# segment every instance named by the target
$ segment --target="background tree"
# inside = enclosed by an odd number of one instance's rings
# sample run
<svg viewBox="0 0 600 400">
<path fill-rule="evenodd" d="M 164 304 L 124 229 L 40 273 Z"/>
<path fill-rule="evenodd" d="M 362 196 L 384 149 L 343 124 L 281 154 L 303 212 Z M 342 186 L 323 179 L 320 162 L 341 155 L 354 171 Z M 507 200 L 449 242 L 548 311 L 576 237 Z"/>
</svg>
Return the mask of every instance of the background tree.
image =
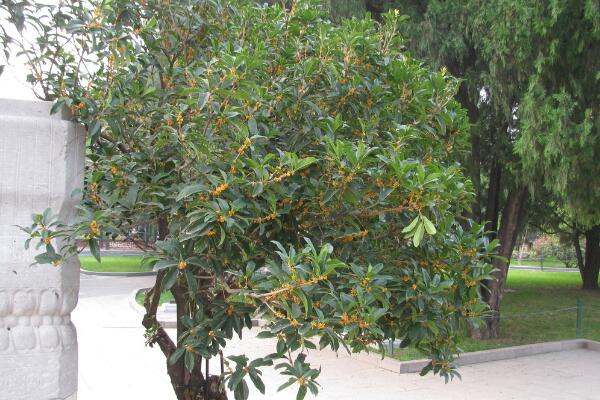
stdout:
<svg viewBox="0 0 600 400">
<path fill-rule="evenodd" d="M 419 33 L 415 51 L 422 56 L 432 53 L 455 74 L 465 78 L 468 96 L 458 96 L 462 103 L 470 112 L 472 122 L 481 121 L 481 104 L 490 105 L 493 117 L 487 121 L 488 143 L 495 145 L 486 153 L 478 152 L 483 135 L 474 136 L 472 151 L 472 179 L 478 188 L 477 165 L 481 154 L 491 155 L 488 192 L 484 216 L 492 231 L 500 211 L 503 217 L 497 231 L 502 244 L 499 253 L 509 259 L 524 209 L 525 187 L 521 182 L 528 182 L 527 187 L 540 196 L 544 187 L 562 200 L 561 206 L 570 211 L 574 219 L 586 229 L 586 247 L 583 270 L 583 288 L 598 288 L 599 245 L 600 231 L 597 227 L 597 184 L 589 180 L 599 175 L 595 171 L 598 148 L 598 57 L 599 4 L 593 1 L 559 1 L 541 5 L 522 1 L 500 0 L 491 2 L 429 2 L 426 10 L 420 5 L 411 7 L 411 2 L 397 2 L 420 21 L 414 31 Z M 508 192 L 504 208 L 497 208 L 496 177 L 503 176 L 506 183 L 507 171 L 514 189 Z M 491 285 L 490 304 L 494 310 L 495 297 L 500 296 L 506 265 L 499 261 L 495 263 L 500 269 L 499 280 Z M 473 208 L 475 217 L 480 208 L 475 204 Z M 513 156 L 513 146 L 517 150 L 518 160 Z M 500 134 L 493 135 L 494 125 Z"/>
<path fill-rule="evenodd" d="M 365 0 L 324 0 L 323 3 L 334 20 L 338 20 L 342 18 L 361 17 L 363 16 L 365 8 Z"/>
<path fill-rule="evenodd" d="M 319 371 L 306 363 L 307 349 L 328 347 L 358 352 L 397 338 L 433 359 L 425 369 L 450 377 L 454 374 L 453 360 L 465 325 L 475 322 L 485 307 L 478 299 L 477 283 L 490 277 L 489 254 L 495 245 L 482 236 L 482 227 L 456 222 L 473 201 L 470 184 L 456 162 L 465 145 L 466 115 L 453 98 L 460 84 L 444 71 L 432 72 L 402 51 L 398 14 L 386 14 L 383 23 L 362 19 L 331 24 L 313 1 L 291 2 L 286 9 L 243 1 L 146 0 L 142 6 L 121 0 L 103 3 L 67 1 L 59 7 L 28 7 L 25 14 L 42 35 L 25 52 L 32 62 L 32 80 L 42 95 L 56 100 L 55 109 L 67 106 L 88 129 L 89 143 L 85 199 L 78 221 L 68 224 L 54 220 L 49 211 L 36 216 L 33 225 L 25 229 L 44 251 L 36 261 L 57 264 L 77 251 L 75 240 L 83 237 L 98 258 L 98 239 L 127 232 L 142 222 L 157 224 L 161 241 L 146 256 L 159 273 L 145 300 L 144 323 L 148 345 L 158 345 L 168 359 L 167 370 L 178 400 L 226 398 L 225 384 L 239 400 L 248 396 L 248 378 L 262 392 L 261 368 L 274 363 L 288 379 L 279 389 L 297 384 L 299 399 L 309 391 L 316 393 Z M 270 321 L 260 336 L 276 339 L 275 353 L 253 360 L 244 355 L 224 357 L 225 347 L 234 334 L 241 336 L 257 313 Z M 155 318 L 161 292 L 171 291 L 177 305 L 177 340 L 173 342 Z M 210 359 L 220 362 L 220 368 L 210 369 Z"/>
<path fill-rule="evenodd" d="M 598 278 L 600 266 L 600 169 L 598 162 L 600 155 L 600 58 L 600 5 L 597 1 L 579 0 L 562 0 L 540 7 L 534 7 L 536 13 L 531 18 L 532 34 L 531 41 L 537 44 L 538 49 L 527 91 L 522 100 L 520 115 L 522 130 L 517 149 L 522 158 L 527 176 L 542 176 L 544 188 L 558 198 L 571 219 L 584 228 L 586 241 L 582 267 L 583 289 L 598 289 Z"/>
<path fill-rule="evenodd" d="M 571 215 L 570 211 L 561 207 L 562 200 L 554 198 L 552 194 L 546 191 L 539 190 L 533 198 L 531 210 L 528 214 L 528 225 L 544 235 L 554 239 L 554 243 L 550 243 L 550 252 L 565 264 L 573 262 L 579 270 L 583 280 L 583 273 L 585 266 L 584 256 L 582 251 L 582 238 L 584 230 Z M 583 241 L 583 246 L 585 246 L 585 241 Z"/>
</svg>

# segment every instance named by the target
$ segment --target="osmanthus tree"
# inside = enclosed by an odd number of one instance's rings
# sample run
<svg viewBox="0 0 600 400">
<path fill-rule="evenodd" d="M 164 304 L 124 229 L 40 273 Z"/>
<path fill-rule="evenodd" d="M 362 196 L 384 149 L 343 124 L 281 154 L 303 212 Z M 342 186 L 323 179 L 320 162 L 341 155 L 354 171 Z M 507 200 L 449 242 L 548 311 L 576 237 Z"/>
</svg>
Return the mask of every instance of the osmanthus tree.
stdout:
<svg viewBox="0 0 600 400">
<path fill-rule="evenodd" d="M 140 223 L 156 223 L 160 238 L 146 256 L 158 272 L 155 285 L 146 295 L 144 320 L 147 344 L 159 346 L 168 360 L 167 371 L 178 399 L 223 399 L 229 388 L 238 400 L 249 396 L 248 382 L 265 392 L 260 369 L 273 364 L 286 377 L 279 389 L 296 385 L 300 399 L 309 391 L 316 393 L 319 370 L 309 365 L 306 353 L 313 348 L 365 352 L 389 339 L 402 339 L 402 346 L 413 346 L 432 359 L 425 369 L 449 378 L 456 374 L 453 362 L 465 324 L 476 321 L 485 309 L 476 289 L 479 281 L 490 278 L 489 257 L 496 243 L 488 243 L 479 226 L 457 219 L 473 201 L 472 187 L 455 160 L 464 149 L 466 116 L 454 99 L 459 82 L 445 72 L 432 72 L 401 51 L 400 15 L 388 13 L 381 24 L 369 19 L 343 20 L 339 25 L 329 22 L 315 1 L 293 1 L 288 9 L 234 0 L 147 0 L 139 4 L 121 0 L 92 3 L 67 0 L 59 8 L 27 7 L 27 20 L 44 34 L 26 51 L 34 71 L 30 79 L 61 107 L 70 107 L 75 118 L 87 126 L 89 135 L 88 163 L 83 205 L 77 222 L 55 221 L 49 212 L 39 215 L 27 231 L 44 251 L 36 261 L 57 264 L 77 251 L 76 240 L 83 238 L 98 258 L 98 239 L 128 231 Z M 245 354 L 224 356 L 228 341 L 251 327 L 251 318 L 260 314 L 268 322 L 258 336 L 272 340 L 274 352 L 252 360 Z M 171 292 L 177 304 L 177 341 L 173 341 L 157 321 L 156 312 L 162 292 Z M 208 361 L 215 359 L 222 367 L 210 369 Z"/>
</svg>

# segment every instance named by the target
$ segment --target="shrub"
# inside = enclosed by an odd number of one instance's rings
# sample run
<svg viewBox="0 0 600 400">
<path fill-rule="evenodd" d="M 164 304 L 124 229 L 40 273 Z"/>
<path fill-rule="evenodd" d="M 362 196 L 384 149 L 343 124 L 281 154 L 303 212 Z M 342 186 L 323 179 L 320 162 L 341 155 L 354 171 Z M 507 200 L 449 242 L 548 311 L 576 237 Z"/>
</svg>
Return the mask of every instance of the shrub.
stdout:
<svg viewBox="0 0 600 400">
<path fill-rule="evenodd" d="M 533 248 L 538 257 L 554 257 L 565 264 L 567 268 L 577 267 L 576 251 L 572 243 L 566 243 L 566 240 L 562 240 L 558 235 L 542 235 L 535 240 L 534 243 Z"/>
<path fill-rule="evenodd" d="M 158 344 L 168 358 L 168 372 L 179 399 L 222 398 L 225 384 L 239 399 L 248 397 L 247 379 L 264 392 L 260 368 L 274 363 L 288 379 L 279 389 L 296 384 L 301 399 L 309 390 L 316 394 L 319 371 L 307 363 L 306 350 L 325 347 L 360 352 L 397 337 L 432 359 L 426 368 L 449 378 L 455 374 L 453 360 L 464 324 L 476 321 L 484 307 L 478 299 L 477 282 L 490 278 L 488 258 L 495 245 L 486 242 L 479 227 L 456 221 L 472 201 L 471 186 L 455 159 L 462 148 L 468 120 L 453 98 L 459 83 L 444 71 L 432 72 L 403 51 L 397 30 L 403 18 L 396 13 L 387 14 L 382 24 L 366 19 L 343 20 L 340 25 L 329 22 L 313 1 L 293 1 L 289 10 L 246 1 L 194 0 L 145 0 L 141 6 L 122 0 L 96 4 L 67 1 L 46 20 L 32 9 L 29 21 L 45 33 L 29 52 L 34 70 L 31 78 L 42 92 L 56 100 L 56 109 L 66 105 L 89 130 L 89 144 L 85 202 L 77 222 L 50 224 L 50 214 L 38 215 L 29 233 L 51 240 L 37 260 L 57 263 L 76 252 L 75 245 L 56 250 L 52 241 L 85 238 L 98 258 L 98 238 L 127 231 L 142 222 L 158 224 L 161 241 L 146 256 L 158 272 L 156 284 L 146 297 L 144 322 L 148 345 Z M 259 337 L 274 338 L 274 353 L 250 361 L 246 355 L 223 357 L 222 351 L 234 334 L 241 336 L 257 314 L 269 321 Z M 171 291 L 177 303 L 177 343 L 173 343 L 155 319 L 158 300 L 163 291 Z M 209 373 L 201 361 L 219 357 L 225 371 Z"/>
</svg>

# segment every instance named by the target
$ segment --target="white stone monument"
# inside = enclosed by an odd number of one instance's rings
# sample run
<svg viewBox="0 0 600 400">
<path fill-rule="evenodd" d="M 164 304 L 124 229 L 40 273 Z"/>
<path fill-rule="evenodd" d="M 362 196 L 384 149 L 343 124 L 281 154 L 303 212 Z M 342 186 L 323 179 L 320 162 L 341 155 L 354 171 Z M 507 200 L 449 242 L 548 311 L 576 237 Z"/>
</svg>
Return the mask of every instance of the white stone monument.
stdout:
<svg viewBox="0 0 600 400">
<path fill-rule="evenodd" d="M 79 260 L 75 256 L 58 267 L 50 265 L 31 265 L 37 252 L 34 246 L 28 250 L 23 249 L 27 235 L 14 225 L 28 226 L 32 224 L 31 213 L 40 213 L 49 207 L 65 221 L 72 217 L 80 196 L 73 196 L 74 190 L 82 188 L 85 157 L 85 133 L 83 127 L 69 121 L 68 113 L 64 111 L 50 115 L 51 102 L 0 99 L 0 400 L 36 400 L 75 399 L 77 388 L 77 333 L 69 315 L 77 303 L 79 287 Z"/>
</svg>

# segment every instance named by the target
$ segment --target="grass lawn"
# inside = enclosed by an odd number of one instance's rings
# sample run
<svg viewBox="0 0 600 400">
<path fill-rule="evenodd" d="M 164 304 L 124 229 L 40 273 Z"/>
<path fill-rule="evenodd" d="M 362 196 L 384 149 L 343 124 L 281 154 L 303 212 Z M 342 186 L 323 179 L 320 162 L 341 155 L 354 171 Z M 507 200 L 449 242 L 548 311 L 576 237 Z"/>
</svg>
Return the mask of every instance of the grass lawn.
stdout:
<svg viewBox="0 0 600 400">
<path fill-rule="evenodd" d="M 511 264 L 514 265 L 527 266 L 540 267 L 541 265 L 540 259 L 523 259 L 520 261 L 516 258 L 511 258 Z M 550 268 L 552 267 L 557 268 L 564 268 L 567 266 L 563 262 L 553 257 L 545 257 L 543 261 L 543 266 Z"/>
<path fill-rule="evenodd" d="M 93 256 L 80 256 L 81 267 L 86 270 L 97 272 L 144 272 L 151 271 L 150 267 L 141 265 L 142 256 L 102 256 L 99 264 Z"/>
<path fill-rule="evenodd" d="M 600 341 L 600 292 L 593 293 L 580 290 L 581 280 L 580 275 L 575 273 L 545 272 L 515 270 L 508 273 L 508 291 L 504 296 L 501 305 L 501 338 L 494 340 L 480 341 L 465 339 L 461 346 L 464 351 L 473 351 L 556 340 L 574 339 L 576 334 L 576 310 L 577 298 L 581 298 L 583 305 L 582 337 Z M 394 350 L 394 357 L 404 360 L 423 358 L 416 350 Z"/>
</svg>

